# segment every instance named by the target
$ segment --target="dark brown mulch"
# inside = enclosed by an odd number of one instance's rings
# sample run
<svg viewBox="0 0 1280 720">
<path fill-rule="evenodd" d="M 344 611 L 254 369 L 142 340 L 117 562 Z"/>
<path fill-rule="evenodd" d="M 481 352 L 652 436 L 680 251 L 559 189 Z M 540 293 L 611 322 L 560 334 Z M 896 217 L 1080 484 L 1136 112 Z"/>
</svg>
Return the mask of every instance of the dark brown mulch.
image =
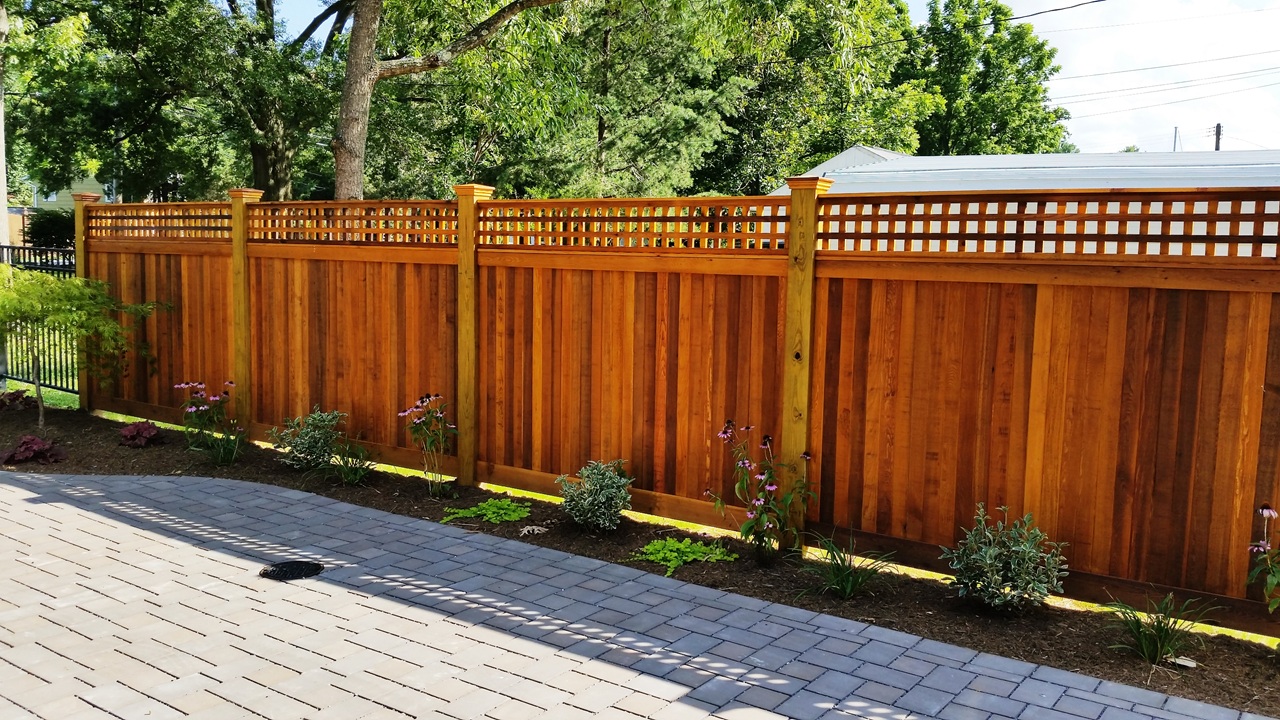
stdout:
<svg viewBox="0 0 1280 720">
<path fill-rule="evenodd" d="M 755 566 L 746 547 L 734 541 L 729 545 L 744 558 L 734 563 L 699 563 L 678 569 L 674 576 L 686 581 L 872 623 L 984 651 L 1261 714 L 1280 717 L 1280 662 L 1275 651 L 1262 645 L 1226 637 L 1206 637 L 1204 647 L 1189 654 L 1201 665 L 1192 670 L 1154 670 L 1135 657 L 1108 647 L 1123 640 L 1103 613 L 1050 608 L 1015 617 L 988 614 L 955 600 L 944 583 L 897 575 L 886 578 L 871 595 L 848 601 L 801 593 L 814 579 L 797 561 L 780 561 L 767 568 Z M 446 507 L 468 507 L 494 495 L 480 488 L 459 488 L 454 499 L 432 499 L 423 480 L 376 472 L 364 487 L 346 487 L 307 477 L 279 463 L 275 451 L 252 446 L 233 466 L 214 466 L 186 449 L 180 433 L 165 430 L 167 444 L 139 450 L 118 445 L 121 424 L 78 412 L 50 410 L 46 429 L 35 433 L 35 411 L 0 411 L 0 452 L 13 446 L 21 434 L 34 433 L 54 441 L 68 453 L 67 460 L 50 466 L 24 465 L 20 469 L 77 474 L 208 476 L 232 478 L 310 491 L 355 504 L 404 515 L 439 520 Z M 629 557 L 653 538 L 691 536 L 684 531 L 625 519 L 615 533 L 591 534 L 578 529 L 555 504 L 533 501 L 532 515 L 519 523 L 499 525 L 460 519 L 455 524 L 576 554 L 663 572 L 655 566 L 630 562 Z M 547 533 L 519 537 L 520 528 L 531 524 L 547 527 Z"/>
</svg>

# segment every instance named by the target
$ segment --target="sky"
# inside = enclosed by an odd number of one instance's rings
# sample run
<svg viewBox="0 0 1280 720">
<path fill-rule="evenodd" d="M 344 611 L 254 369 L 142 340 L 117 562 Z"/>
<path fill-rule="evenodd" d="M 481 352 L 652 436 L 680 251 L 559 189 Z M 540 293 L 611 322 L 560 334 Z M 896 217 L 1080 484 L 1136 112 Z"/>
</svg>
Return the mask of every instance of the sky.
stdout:
<svg viewBox="0 0 1280 720">
<path fill-rule="evenodd" d="M 1056 61 L 1062 69 L 1049 85 L 1050 97 L 1073 113 L 1067 124 L 1071 140 L 1084 152 L 1117 152 L 1132 144 L 1145 151 L 1173 151 L 1176 127 L 1179 151 L 1213 151 L 1213 127 L 1223 124 L 1221 150 L 1280 149 L 1280 0 L 1106 0 L 1072 8 L 1087 0 L 1004 0 L 1017 16 L 1069 7 L 1020 21 L 1032 23 L 1038 34 L 1058 50 Z M 300 31 L 322 6 L 318 0 L 281 0 L 280 11 L 292 34 Z M 927 21 L 927 0 L 907 0 L 913 20 L 918 24 Z"/>
</svg>

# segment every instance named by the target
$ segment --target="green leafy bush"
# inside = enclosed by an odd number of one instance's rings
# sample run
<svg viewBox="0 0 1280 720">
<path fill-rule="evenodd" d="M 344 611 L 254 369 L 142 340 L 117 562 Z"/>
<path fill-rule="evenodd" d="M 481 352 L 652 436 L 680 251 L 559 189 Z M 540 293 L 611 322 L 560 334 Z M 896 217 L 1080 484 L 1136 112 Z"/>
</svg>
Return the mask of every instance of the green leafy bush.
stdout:
<svg viewBox="0 0 1280 720">
<path fill-rule="evenodd" d="M 1067 564 L 1060 550 L 1066 544 L 1049 542 L 1046 535 L 1034 526 L 1031 513 L 1006 525 L 1007 507 L 999 508 L 1005 518 L 992 525 L 983 504 L 978 503 L 975 524 L 965 535 L 957 548 L 942 548 L 942 559 L 947 560 L 955 574 L 952 586 L 957 588 L 959 597 L 975 599 L 992 608 L 1021 610 L 1040 605 L 1051 593 L 1062 592 L 1061 579 L 1067 576 Z"/>
<path fill-rule="evenodd" d="M 317 404 L 310 414 L 304 417 L 286 418 L 284 429 L 272 428 L 268 433 L 268 438 L 276 449 L 284 452 L 279 457 L 280 462 L 295 469 L 306 472 L 327 472 L 343 435 L 336 428 L 347 415 L 339 411 L 322 412 Z"/>
<path fill-rule="evenodd" d="M 665 574 L 668 578 L 681 566 L 697 561 L 703 562 L 734 561 L 738 556 L 719 545 L 710 545 L 700 542 L 694 542 L 689 539 L 677 540 L 672 537 L 652 541 L 639 551 L 631 556 L 630 560 L 652 562 L 668 568 Z"/>
<path fill-rule="evenodd" d="M 478 518 L 491 523 L 496 524 L 521 520 L 529 516 L 531 504 L 515 502 L 507 498 L 487 500 L 467 509 L 447 508 L 442 523 L 448 523 L 455 519 L 462 518 Z"/>
<path fill-rule="evenodd" d="M 621 519 L 623 510 L 630 509 L 631 501 L 629 488 L 633 480 L 622 473 L 624 461 L 619 459 L 611 462 L 592 461 L 579 472 L 579 478 L 571 478 L 567 475 L 560 476 L 557 480 L 564 501 L 563 508 L 577 524 L 596 530 L 615 530 Z"/>
<path fill-rule="evenodd" d="M 855 554 L 856 542 L 851 539 L 847 550 L 836 543 L 833 539 L 817 535 L 818 543 L 825 553 L 825 558 L 815 566 L 807 565 L 805 569 L 819 577 L 819 583 L 812 591 L 819 594 L 830 593 L 848 599 L 864 592 L 889 566 L 888 560 L 894 553 L 867 553 L 862 559 Z"/>
<path fill-rule="evenodd" d="M 1191 598 L 1178 607 L 1173 594 L 1169 594 L 1157 604 L 1148 599 L 1148 609 L 1144 615 L 1128 604 L 1118 601 L 1107 604 L 1108 608 L 1115 612 L 1118 618 L 1113 627 L 1125 631 L 1129 641 L 1110 646 L 1115 649 L 1128 649 L 1153 665 L 1171 661 L 1181 656 L 1186 648 L 1193 646 L 1203 646 L 1203 639 L 1190 630 L 1192 624 L 1202 621 L 1206 615 L 1221 608 L 1213 606 L 1195 607 L 1199 600 Z"/>
<path fill-rule="evenodd" d="M 75 243 L 75 224 L 73 211 L 69 209 L 37 209 L 28 220 L 25 240 L 27 245 L 40 248 L 72 248 Z"/>
<path fill-rule="evenodd" d="M 369 451 L 362 446 L 348 439 L 343 439 L 335 449 L 335 458 L 333 464 L 329 466 L 329 471 L 344 485 L 360 485 L 374 468 L 375 464 Z"/>
</svg>

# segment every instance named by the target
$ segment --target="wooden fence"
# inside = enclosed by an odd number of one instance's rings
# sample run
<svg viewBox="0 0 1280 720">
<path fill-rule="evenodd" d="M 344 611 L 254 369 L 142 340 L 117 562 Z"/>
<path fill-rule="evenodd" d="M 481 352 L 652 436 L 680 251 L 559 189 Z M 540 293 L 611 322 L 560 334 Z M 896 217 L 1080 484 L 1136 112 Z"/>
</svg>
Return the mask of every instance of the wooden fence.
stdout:
<svg viewBox="0 0 1280 720">
<path fill-rule="evenodd" d="M 1077 595 L 1130 592 L 1143 583 L 1243 599 L 1259 503 L 1280 501 L 1280 278 L 1277 269 L 1280 190 L 1104 191 L 828 196 L 826 180 L 795 179 L 792 197 L 528 201 L 490 200 L 483 186 L 459 186 L 456 202 L 259 203 L 256 191 L 234 191 L 230 204 L 102 205 L 80 198 L 82 266 L 129 301 L 172 302 L 141 329 L 159 362 L 150 370 L 140 362 L 109 392 L 85 395 L 92 407 L 172 420 L 183 398 L 175 382 L 237 380 L 237 408 L 256 435 L 315 406 L 349 412 L 351 429 L 389 460 L 411 466 L 417 461 L 397 413 L 425 392 L 443 393 L 459 419 L 458 476 L 551 492 L 554 478 L 594 459 L 624 458 L 637 480 L 636 507 L 682 519 L 721 523 L 703 493 L 731 494 L 730 454 L 715 435 L 727 417 L 778 437 L 784 460 L 809 450 L 808 477 L 817 495 L 806 520 L 816 530 L 849 532 L 927 565 L 971 522 L 976 502 L 1032 513 L 1052 538 L 1067 541 Z"/>
</svg>

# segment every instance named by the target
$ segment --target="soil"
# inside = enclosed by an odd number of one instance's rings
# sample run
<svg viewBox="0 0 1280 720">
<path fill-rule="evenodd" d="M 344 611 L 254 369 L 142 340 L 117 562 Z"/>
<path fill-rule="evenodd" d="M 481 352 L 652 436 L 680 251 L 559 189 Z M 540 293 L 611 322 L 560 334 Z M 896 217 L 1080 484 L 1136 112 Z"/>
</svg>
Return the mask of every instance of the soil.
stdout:
<svg viewBox="0 0 1280 720">
<path fill-rule="evenodd" d="M 696 563 L 678 568 L 673 576 L 680 580 L 871 623 L 983 651 L 1268 716 L 1280 716 L 1280 663 L 1276 651 L 1264 645 L 1224 636 L 1204 636 L 1204 646 L 1187 652 L 1199 665 L 1193 669 L 1154 668 L 1135 656 L 1110 647 L 1124 640 L 1107 613 L 1047 607 L 1021 615 L 991 614 L 959 600 L 945 583 L 893 573 L 882 576 L 871 593 L 849 600 L 803 592 L 814 585 L 813 563 L 784 558 L 764 568 L 753 562 L 750 548 L 734 539 L 725 541 L 742 558 L 733 563 Z M 164 444 L 139 450 L 119 445 L 120 423 L 76 411 L 48 410 L 45 430 L 35 433 L 35 410 L 0 410 L 0 453 L 13 447 L 22 434 L 35 434 L 55 442 L 68 456 L 58 464 L 10 466 L 5 468 L 68 474 L 204 476 L 231 478 L 304 490 L 388 512 L 439 521 L 446 507 L 467 508 L 496 494 L 473 486 L 456 488 L 455 498 L 432 498 L 423 479 L 376 472 L 362 486 L 345 486 L 306 476 L 279 463 L 276 451 L 252 445 L 232 466 L 216 466 L 188 449 L 180 432 L 163 430 Z M 650 540 L 666 537 L 708 539 L 686 531 L 625 518 L 617 530 L 603 535 L 586 532 L 567 519 L 559 505 L 532 500 L 532 515 L 520 522 L 497 525 L 465 519 L 453 521 L 455 525 L 594 558 L 664 573 L 654 564 L 629 559 Z M 545 533 L 520 536 L 520 529 L 531 524 L 548 528 Z"/>
</svg>

